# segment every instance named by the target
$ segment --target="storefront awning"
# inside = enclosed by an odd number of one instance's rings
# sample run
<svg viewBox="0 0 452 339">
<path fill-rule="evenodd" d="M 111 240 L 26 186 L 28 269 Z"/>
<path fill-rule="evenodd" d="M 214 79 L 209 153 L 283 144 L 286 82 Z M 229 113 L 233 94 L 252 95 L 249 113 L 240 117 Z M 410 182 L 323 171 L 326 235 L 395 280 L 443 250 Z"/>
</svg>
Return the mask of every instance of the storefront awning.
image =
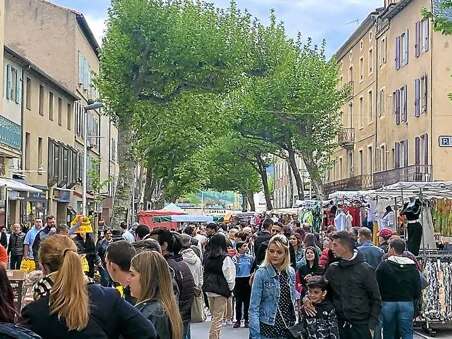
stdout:
<svg viewBox="0 0 452 339">
<path fill-rule="evenodd" d="M 15 191 L 24 192 L 40 193 L 43 191 L 41 190 L 33 187 L 12 179 L 0 178 L 0 187 L 5 187 L 8 189 Z"/>
</svg>

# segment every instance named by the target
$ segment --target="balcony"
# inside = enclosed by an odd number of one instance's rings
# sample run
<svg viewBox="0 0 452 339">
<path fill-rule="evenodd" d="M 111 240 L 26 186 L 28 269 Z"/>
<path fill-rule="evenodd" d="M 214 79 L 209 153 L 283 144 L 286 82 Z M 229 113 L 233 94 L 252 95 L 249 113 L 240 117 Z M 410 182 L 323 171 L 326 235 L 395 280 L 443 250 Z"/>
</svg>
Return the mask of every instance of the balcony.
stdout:
<svg viewBox="0 0 452 339">
<path fill-rule="evenodd" d="M 340 132 L 338 134 L 338 142 L 340 146 L 348 150 L 353 149 L 355 141 L 355 129 L 353 128 L 342 128 Z"/>
<path fill-rule="evenodd" d="M 427 182 L 432 181 L 432 167 L 427 165 L 413 165 L 405 167 L 393 169 L 385 171 L 374 173 L 373 178 L 373 187 L 376 189 L 393 184 L 400 182 Z"/>
<path fill-rule="evenodd" d="M 349 178 L 348 178 L 333 182 L 326 183 L 324 186 L 324 193 L 327 194 L 333 193 L 337 191 L 345 191 L 364 190 L 373 188 L 373 180 L 372 175 L 361 175 Z"/>
</svg>

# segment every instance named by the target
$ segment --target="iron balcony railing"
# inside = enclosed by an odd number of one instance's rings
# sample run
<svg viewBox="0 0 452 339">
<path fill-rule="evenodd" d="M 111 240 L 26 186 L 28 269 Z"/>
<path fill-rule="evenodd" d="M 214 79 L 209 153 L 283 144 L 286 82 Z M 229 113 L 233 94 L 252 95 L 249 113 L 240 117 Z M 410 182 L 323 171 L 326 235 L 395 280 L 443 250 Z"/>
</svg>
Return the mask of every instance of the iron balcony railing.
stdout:
<svg viewBox="0 0 452 339">
<path fill-rule="evenodd" d="M 373 180 L 372 175 L 360 175 L 349 178 L 344 179 L 337 181 L 331 182 L 324 184 L 324 190 L 325 194 L 329 194 L 338 191 L 349 191 L 356 190 L 373 189 Z"/>
<path fill-rule="evenodd" d="M 339 145 L 345 148 L 349 149 L 354 147 L 355 139 L 355 129 L 353 128 L 342 128 L 339 133 L 338 136 L 338 141 Z"/>
<path fill-rule="evenodd" d="M 427 182 L 432 181 L 432 167 L 429 165 L 414 165 L 410 166 L 404 167 L 374 173 L 373 178 L 373 185 L 376 189 L 399 182 Z"/>
</svg>

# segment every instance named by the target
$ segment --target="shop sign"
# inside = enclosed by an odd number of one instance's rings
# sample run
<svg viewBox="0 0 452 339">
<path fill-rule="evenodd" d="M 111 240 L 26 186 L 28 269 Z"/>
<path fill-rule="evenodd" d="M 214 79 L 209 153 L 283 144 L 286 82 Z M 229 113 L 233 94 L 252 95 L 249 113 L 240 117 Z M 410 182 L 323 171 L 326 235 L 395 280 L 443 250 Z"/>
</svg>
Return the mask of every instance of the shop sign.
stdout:
<svg viewBox="0 0 452 339">
<path fill-rule="evenodd" d="M 46 192 L 30 192 L 28 198 L 29 201 L 46 201 L 47 199 L 47 197 Z"/>
<path fill-rule="evenodd" d="M 452 136 L 440 136 L 439 139 L 439 146 L 442 147 L 452 147 Z"/>
<path fill-rule="evenodd" d="M 70 195 L 71 191 L 70 190 L 66 190 L 54 189 L 53 192 L 53 196 L 54 200 L 55 200 L 62 203 L 69 203 L 70 201 Z"/>
</svg>

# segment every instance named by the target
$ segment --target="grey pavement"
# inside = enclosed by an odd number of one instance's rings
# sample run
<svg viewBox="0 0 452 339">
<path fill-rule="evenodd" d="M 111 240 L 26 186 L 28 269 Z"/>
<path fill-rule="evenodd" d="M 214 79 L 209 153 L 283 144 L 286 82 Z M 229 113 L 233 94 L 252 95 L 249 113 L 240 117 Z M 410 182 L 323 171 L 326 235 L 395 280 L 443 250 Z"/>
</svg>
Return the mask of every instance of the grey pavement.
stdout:
<svg viewBox="0 0 452 339">
<path fill-rule="evenodd" d="M 231 325 L 223 327 L 221 335 L 221 338 L 234 339 L 249 339 L 249 333 L 248 329 L 243 328 L 237 329 L 233 329 Z M 191 325 L 191 335 L 192 339 L 208 339 L 208 333 L 210 325 L 210 322 L 205 322 L 203 323 L 197 323 Z M 452 339 L 452 331 L 438 331 L 434 338 L 447 339 Z M 422 333 L 414 335 L 414 339 L 428 339 L 433 338 Z"/>
</svg>

